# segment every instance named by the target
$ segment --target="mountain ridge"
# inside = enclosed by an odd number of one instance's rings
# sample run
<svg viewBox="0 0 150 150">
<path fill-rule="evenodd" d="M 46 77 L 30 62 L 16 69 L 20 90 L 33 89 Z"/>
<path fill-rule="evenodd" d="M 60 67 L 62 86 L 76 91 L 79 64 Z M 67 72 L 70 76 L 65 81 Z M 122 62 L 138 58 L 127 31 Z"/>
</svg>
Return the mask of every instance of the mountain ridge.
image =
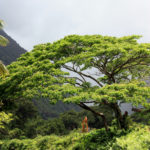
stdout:
<svg viewBox="0 0 150 150">
<path fill-rule="evenodd" d="M 7 46 L 6 47 L 0 46 L 0 60 L 2 60 L 5 65 L 9 65 L 11 62 L 16 61 L 17 58 L 21 56 L 20 55 L 26 52 L 28 52 L 18 44 L 15 40 L 11 38 L 12 37 L 8 35 L 4 30 L 0 30 L 0 35 L 4 36 L 7 40 L 8 39 L 9 42 Z"/>
</svg>

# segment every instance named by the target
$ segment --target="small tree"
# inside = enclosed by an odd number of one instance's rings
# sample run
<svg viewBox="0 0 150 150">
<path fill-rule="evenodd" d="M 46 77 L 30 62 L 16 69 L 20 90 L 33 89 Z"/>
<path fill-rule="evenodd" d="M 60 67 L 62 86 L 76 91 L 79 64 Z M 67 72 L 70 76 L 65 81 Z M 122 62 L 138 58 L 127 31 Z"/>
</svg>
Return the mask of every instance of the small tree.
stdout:
<svg viewBox="0 0 150 150">
<path fill-rule="evenodd" d="M 136 41 L 141 36 L 129 36 L 120 38 L 97 35 L 88 35 L 82 36 L 76 35 L 72 35 L 51 44 L 42 44 L 34 47 L 32 51 L 25 54 L 20 57 L 17 62 L 11 64 L 9 67 L 11 74 L 5 81 L 0 82 L 0 100 L 9 101 L 14 98 L 38 98 L 42 97 L 49 98 L 51 103 L 55 103 L 59 100 L 68 103 L 76 103 L 81 107 L 92 112 L 96 115 L 100 116 L 103 120 L 106 130 L 108 130 L 107 119 L 102 112 L 98 112 L 93 109 L 87 104 L 91 103 L 93 105 L 106 105 L 113 109 L 120 129 L 125 128 L 127 113 L 122 114 L 118 104 L 118 102 L 129 102 L 135 105 L 142 104 L 145 108 L 150 106 L 146 99 L 150 97 L 149 87 L 137 80 L 149 75 L 150 63 L 150 43 L 140 44 Z"/>
</svg>

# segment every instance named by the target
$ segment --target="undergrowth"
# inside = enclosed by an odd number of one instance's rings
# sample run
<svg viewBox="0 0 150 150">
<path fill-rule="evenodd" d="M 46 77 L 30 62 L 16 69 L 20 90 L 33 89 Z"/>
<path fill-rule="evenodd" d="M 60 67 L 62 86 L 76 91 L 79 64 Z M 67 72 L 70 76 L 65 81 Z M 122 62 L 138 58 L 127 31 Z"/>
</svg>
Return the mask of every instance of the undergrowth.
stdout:
<svg viewBox="0 0 150 150">
<path fill-rule="evenodd" d="M 88 133 L 81 133 L 81 131 L 80 130 L 76 130 L 72 131 L 69 135 L 63 136 L 49 135 L 51 136 L 38 136 L 37 138 L 33 139 L 24 139 L 20 140 L 18 139 L 8 140 L 4 140 L 0 141 L 0 149 L 3 150 L 136 150 L 149 150 L 150 148 L 150 130 L 148 126 L 140 125 L 138 125 L 138 126 L 130 128 L 131 129 L 127 131 L 121 130 L 116 130 L 115 128 L 111 127 L 109 132 L 106 132 L 105 129 L 100 129 L 96 130 L 96 129 L 93 130 Z"/>
</svg>

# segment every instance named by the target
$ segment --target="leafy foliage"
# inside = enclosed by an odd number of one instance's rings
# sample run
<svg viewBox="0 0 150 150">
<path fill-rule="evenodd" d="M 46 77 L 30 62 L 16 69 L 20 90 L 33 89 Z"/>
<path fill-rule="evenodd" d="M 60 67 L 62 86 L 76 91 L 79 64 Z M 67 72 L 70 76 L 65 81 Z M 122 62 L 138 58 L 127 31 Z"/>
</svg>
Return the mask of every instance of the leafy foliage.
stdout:
<svg viewBox="0 0 150 150">
<path fill-rule="evenodd" d="M 8 113 L 10 114 L 6 114 L 5 112 L 0 112 L 0 129 L 3 128 L 4 128 L 5 124 L 8 124 L 12 119 L 12 114 Z"/>
<path fill-rule="evenodd" d="M 63 113 L 58 117 L 52 119 L 44 120 L 38 115 L 36 110 L 33 104 L 29 104 L 32 102 L 28 101 L 24 101 L 26 102 L 21 101 L 16 107 L 13 111 L 13 120 L 9 123 L 5 129 L 5 134 L 3 131 L 3 135 L 0 136 L 0 139 L 12 139 L 14 138 L 21 139 L 22 137 L 27 138 L 35 138 L 39 135 L 44 136 L 53 134 L 58 135 L 65 135 L 69 134 L 72 130 L 81 128 L 81 124 L 84 117 L 87 116 L 88 120 L 88 124 L 90 131 L 94 128 L 103 128 L 104 124 L 101 118 L 96 116 L 92 113 L 88 111 L 84 110 L 80 111 L 81 112 L 70 111 Z M 106 107 L 95 106 L 94 108 L 97 110 L 100 109 L 106 114 L 107 120 L 110 126 L 114 117 L 111 110 L 110 110 Z"/>
<path fill-rule="evenodd" d="M 146 150 L 150 149 L 150 131 L 149 127 L 144 127 L 141 129 L 142 128 L 137 128 L 127 135 L 125 136 L 120 137 L 122 138 L 117 138 L 115 143 L 112 146 L 112 150 L 133 150 L 137 149 L 142 150 Z"/>
<path fill-rule="evenodd" d="M 109 132 L 106 132 L 103 127 L 103 129 L 96 130 L 91 132 L 92 133 L 89 133 L 84 137 L 81 139 L 82 146 L 83 144 L 83 149 L 88 149 L 93 150 L 98 149 L 103 150 L 107 150 L 111 147 L 114 142 L 115 144 L 116 138 L 118 138 L 124 135 L 125 135 L 131 131 L 127 131 L 119 130 L 117 131 L 113 129 L 115 128 L 111 128 Z"/>
<path fill-rule="evenodd" d="M 147 127 L 143 127 L 139 126 L 141 127 L 132 128 L 132 129 L 128 131 L 120 130 L 116 131 L 113 127 L 108 133 L 104 129 L 94 130 L 88 133 L 79 133 L 78 129 L 72 132 L 68 135 L 62 136 L 50 135 L 52 136 L 39 136 L 34 139 L 24 139 L 20 140 L 16 139 L 10 140 L 6 140 L 0 141 L 0 149 L 3 150 L 15 149 L 16 150 L 29 150 L 27 149 L 34 150 L 43 150 L 47 149 L 51 150 L 55 149 L 60 150 L 68 149 L 66 150 L 88 150 L 86 149 L 95 150 L 124 150 L 132 150 L 139 149 L 146 150 L 150 148 L 150 139 L 149 128 Z"/>
<path fill-rule="evenodd" d="M 26 149 L 35 150 L 42 150 L 47 149 L 54 150 L 52 149 L 62 150 L 67 148 L 69 150 L 76 149 L 74 148 L 77 140 L 78 141 L 79 141 L 83 135 L 81 133 L 73 132 L 70 135 L 59 137 L 55 135 L 48 136 L 42 137 L 40 136 L 34 139 L 30 139 L 20 140 L 15 139 L 8 141 L 0 141 L 0 146 L 1 150 L 15 149 L 16 150 L 28 150 Z"/>
<path fill-rule="evenodd" d="M 3 65 L 2 61 L 0 61 L 0 76 L 4 76 L 8 74 L 8 71 L 4 64 Z M 0 35 L 0 46 L 6 46 L 8 44 L 8 40 L 4 37 Z M 3 27 L 3 22 L 4 21 L 0 20 L 0 31 Z"/>
<path fill-rule="evenodd" d="M 12 111 L 8 110 L 13 114 L 14 117 L 13 122 L 12 120 L 9 126 L 11 129 L 15 128 L 24 129 L 25 125 L 29 120 L 31 121 L 33 119 L 37 118 L 39 116 L 38 113 L 37 109 L 36 108 L 33 104 L 32 101 L 26 100 L 20 100 L 22 101 L 16 100 L 13 105 L 13 109 L 10 110 Z"/>
<path fill-rule="evenodd" d="M 82 112 L 69 111 L 61 114 L 58 118 L 46 120 L 43 120 L 39 118 L 37 118 L 30 120 L 26 123 L 23 132 L 24 130 L 24 135 L 29 138 L 34 138 L 39 135 L 45 136 L 46 135 L 54 134 L 59 135 L 64 135 L 68 134 L 72 130 L 81 128 L 81 124 L 84 117 L 87 116 L 88 118 L 88 124 L 90 128 L 90 129 L 97 128 L 103 128 L 104 126 L 102 119 L 96 116 L 92 113 L 85 110 L 80 111 Z M 108 119 L 108 124 L 111 125 L 111 123 L 114 118 L 112 114 L 112 111 L 108 110 L 108 108 L 102 108 L 103 112 L 105 112 Z M 99 107 L 98 107 L 94 109 L 99 109 Z"/>
<path fill-rule="evenodd" d="M 146 125 L 150 125 L 150 110 L 148 109 L 146 110 L 142 110 L 141 112 L 137 112 L 131 115 L 132 120 L 137 123 L 140 123 L 141 125 L 141 123 Z"/>
<path fill-rule="evenodd" d="M 149 87 L 146 87 L 143 83 L 135 82 L 135 78 L 137 80 L 149 75 L 150 51 L 150 43 L 145 44 L 136 42 L 140 36 L 129 36 L 120 38 L 97 35 L 88 35 L 82 36 L 76 35 L 72 35 L 51 44 L 42 44 L 34 47 L 32 51 L 26 53 L 19 58 L 18 61 L 13 63 L 8 67 L 10 71 L 11 75 L 0 82 L 0 100 L 4 103 L 13 99 L 22 98 L 26 99 L 39 98 L 48 98 L 53 105 L 60 100 L 67 103 L 76 103 L 81 107 L 90 111 L 97 115 L 102 117 L 106 129 L 108 130 L 106 118 L 104 113 L 93 110 L 86 103 L 106 105 L 113 110 L 118 121 L 118 127 L 125 128 L 125 125 L 127 114 L 122 115 L 118 105 L 118 101 L 129 102 L 133 103 L 135 105 L 141 104 L 145 107 L 149 107 L 147 100 L 150 96 Z M 70 72 L 75 73 L 71 76 Z M 88 72 L 94 72 L 94 75 Z"/>
<path fill-rule="evenodd" d="M 57 68 L 60 67 L 68 68 L 64 66 L 67 63 L 72 62 L 76 67 L 83 66 L 79 72 L 88 68 L 98 68 L 92 63 L 102 64 L 100 68 L 103 69 L 98 74 L 104 74 L 112 83 L 112 78 L 109 78 L 110 73 L 115 78 L 117 83 L 122 81 L 125 77 L 124 76 L 134 78 L 139 76 L 144 70 L 140 71 L 140 67 L 145 69 L 144 73 L 148 73 L 145 71 L 150 68 L 147 66 L 149 62 L 149 50 L 150 44 L 138 44 L 135 39 L 140 37 L 134 36 L 120 38 L 110 37 L 104 37 L 99 35 L 87 36 L 82 36 L 72 35 L 74 36 L 69 36 L 59 41 L 52 44 L 48 44 L 35 46 L 34 50 L 25 54 L 16 62 L 11 64 L 9 68 L 11 75 L 6 81 L 1 83 L 1 85 L 5 85 L 12 81 L 12 86 L 3 93 L 13 92 L 16 97 L 21 95 L 28 98 L 37 97 L 41 96 L 50 98 L 52 102 L 56 102 L 52 100 L 61 99 L 61 94 L 68 94 L 72 97 L 73 94 L 77 94 L 80 95 L 81 100 L 87 98 L 87 93 L 91 91 L 92 92 L 93 87 L 86 90 L 78 87 L 73 86 L 69 84 L 61 85 L 64 83 L 75 83 L 77 82 L 64 78 L 62 78 L 69 74 Z M 133 75 L 131 71 L 136 69 L 138 69 L 138 75 L 135 71 Z M 95 79 L 97 84 L 100 83 L 96 77 Z M 101 68 L 104 65 L 104 61 L 106 63 L 104 68 Z M 11 90 L 13 86 L 14 90 L 12 92 Z M 3 89 L 3 90 L 7 88 L 6 85 Z M 128 72 L 130 74 L 123 74 Z M 120 76 L 120 79 L 116 78 Z M 107 81 L 102 83 L 107 83 Z M 6 96 L 5 94 L 1 96 Z M 78 70 L 76 73 L 78 74 Z M 82 82 L 85 84 L 86 82 Z M 74 102 L 78 102 L 77 100 Z M 59 86 L 62 85 L 62 87 Z"/>
<path fill-rule="evenodd" d="M 4 62 L 0 61 L 0 76 L 4 77 L 9 74 L 9 73 L 6 67 L 3 63 Z"/>
<path fill-rule="evenodd" d="M 6 46 L 8 44 L 8 40 L 4 37 L 0 35 L 0 46 Z M 4 22 L 1 20 L 0 21 L 0 31 L 3 27 Z"/>
</svg>

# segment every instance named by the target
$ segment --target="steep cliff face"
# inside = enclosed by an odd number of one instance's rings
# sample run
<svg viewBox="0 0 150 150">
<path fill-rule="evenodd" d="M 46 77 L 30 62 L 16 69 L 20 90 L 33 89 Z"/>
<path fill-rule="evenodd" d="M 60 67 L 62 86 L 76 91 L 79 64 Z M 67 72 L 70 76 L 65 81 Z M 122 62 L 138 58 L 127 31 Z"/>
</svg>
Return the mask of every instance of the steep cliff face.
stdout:
<svg viewBox="0 0 150 150">
<path fill-rule="evenodd" d="M 4 30 L 0 30 L 0 35 L 1 35 L 3 36 L 9 40 L 9 44 L 5 47 L 0 46 L 0 60 L 2 60 L 5 65 L 9 65 L 10 63 L 14 61 L 19 57 L 21 57 L 19 56 L 27 51 L 23 48 L 14 40 L 8 35 L 6 34 Z"/>
</svg>

